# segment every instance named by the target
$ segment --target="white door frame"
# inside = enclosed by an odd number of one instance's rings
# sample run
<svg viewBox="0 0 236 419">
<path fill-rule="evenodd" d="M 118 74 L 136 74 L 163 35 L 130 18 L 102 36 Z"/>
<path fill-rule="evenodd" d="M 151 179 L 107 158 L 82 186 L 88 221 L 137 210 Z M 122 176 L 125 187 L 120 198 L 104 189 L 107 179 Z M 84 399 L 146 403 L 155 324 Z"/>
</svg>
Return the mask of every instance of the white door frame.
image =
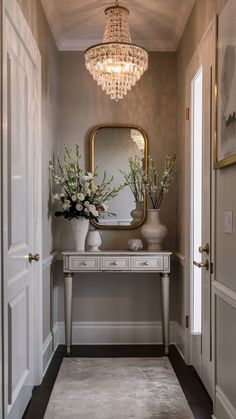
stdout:
<svg viewBox="0 0 236 419">
<path fill-rule="evenodd" d="M 191 258 L 191 235 L 190 233 L 192 228 L 191 221 L 191 192 L 192 188 L 189 179 L 191 179 L 191 142 L 188 141 L 190 130 L 189 121 L 185 121 L 185 126 L 185 192 L 185 217 L 186 221 L 185 228 L 185 254 L 186 258 L 185 269 L 185 307 L 186 313 L 190 320 L 191 316 L 190 308 L 191 290 L 190 266 Z M 199 60 L 198 58 L 201 53 L 202 45 L 210 30 L 214 33 L 215 23 L 215 19 L 213 19 L 198 46 L 186 70 L 185 77 L 185 81 L 188 74 L 192 73 L 194 76 L 194 71 L 200 68 L 198 64 Z M 212 193 L 211 200 L 211 218 L 212 244 L 214 243 L 215 231 L 215 174 L 213 170 L 213 153 L 212 151 L 211 162 L 211 189 Z M 191 336 L 190 322 L 186 334 L 185 357 L 186 364 L 191 364 Z M 186 82 L 185 97 L 185 103 L 189 103 L 189 86 Z M 212 102 L 213 106 L 212 113 L 212 127 L 214 127 L 214 92 L 212 92 Z M 215 249 L 212 245 L 211 254 L 211 260 L 215 267 Z M 214 308 L 212 305 L 212 326 L 214 323 Z M 214 67 L 213 65 L 212 83 L 214 86 Z M 212 130 L 212 149 L 214 136 Z M 214 370 L 214 356 L 213 358 L 213 372 Z M 212 333 L 212 339 L 214 342 L 214 336 Z M 212 346 L 212 354 L 214 349 Z M 213 375 L 213 383 L 214 381 L 214 373 Z"/>
<path fill-rule="evenodd" d="M 0 101 L 0 139 L 0 190 L 3 191 L 2 176 L 2 120 L 3 122 L 2 115 L 2 65 L 0 65 L 0 96 L 1 94 Z M 0 412 L 0 419 L 2 419 L 3 415 L 3 348 L 1 343 L 0 348 L 0 407 L 1 405 Z M 2 282 L 3 278 L 2 271 L 3 273 L 2 266 L 2 252 L 0 252 L 0 335 L 2 338 L 2 311 L 3 307 L 2 300 Z M 2 25 L 3 19 L 3 5 L 2 0 L 0 0 L 0 58 L 0 63 L 2 63 L 3 53 L 2 45 L 3 33 Z M 2 195 L 0 192 L 0 221 L 1 219 L 0 226 L 0 248 L 3 249 L 2 242 Z"/>
<path fill-rule="evenodd" d="M 3 26 L 3 74 L 2 76 L 3 86 L 6 81 L 6 44 L 5 20 L 7 15 L 13 24 L 15 29 L 20 37 L 24 40 L 24 44 L 28 46 L 33 62 L 35 70 L 34 90 L 35 108 L 36 109 L 35 116 L 36 121 L 33 141 L 34 157 L 33 190 L 33 204 L 34 212 L 33 216 L 34 222 L 33 232 L 34 240 L 34 247 L 40 255 L 40 262 L 33 264 L 33 277 L 34 313 L 34 369 L 33 373 L 34 377 L 34 385 L 40 385 L 43 376 L 42 357 L 41 349 L 42 347 L 42 157 L 41 134 L 41 56 L 37 45 L 34 39 L 30 29 L 16 0 L 3 0 L 3 14 L 2 18 Z M 4 137 L 6 134 L 6 122 L 4 119 L 6 100 L 3 99 L 3 117 L 2 132 Z M 1 228 L 2 226 L 2 217 L 1 219 Z"/>
</svg>

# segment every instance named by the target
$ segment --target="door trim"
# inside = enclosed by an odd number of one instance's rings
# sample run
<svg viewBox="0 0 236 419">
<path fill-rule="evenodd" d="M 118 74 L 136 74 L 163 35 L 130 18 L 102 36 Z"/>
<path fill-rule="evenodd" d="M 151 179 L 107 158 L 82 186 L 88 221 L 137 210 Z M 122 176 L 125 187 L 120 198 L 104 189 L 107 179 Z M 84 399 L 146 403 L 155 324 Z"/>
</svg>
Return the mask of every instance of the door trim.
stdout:
<svg viewBox="0 0 236 419">
<path fill-rule="evenodd" d="M 42 156 L 41 133 L 41 57 L 40 52 L 32 33 L 16 0 L 2 0 L 2 9 L 3 13 L 2 17 L 3 31 L 3 54 L 2 67 L 3 65 L 2 83 L 6 82 L 6 58 L 5 43 L 4 39 L 5 35 L 5 20 L 7 15 L 20 38 L 24 40 L 33 62 L 35 70 L 34 89 L 34 103 L 36 107 L 35 115 L 36 119 L 35 129 L 33 141 L 34 156 L 33 191 L 33 215 L 34 225 L 33 232 L 34 242 L 32 251 L 39 253 L 41 257 L 39 262 L 33 265 L 33 285 L 34 307 L 34 335 L 33 339 L 34 351 L 34 368 L 33 373 L 34 381 L 34 385 L 39 385 L 42 380 L 43 371 L 41 354 L 42 340 Z M 2 134 L 6 136 L 6 125 L 2 120 Z"/>
<path fill-rule="evenodd" d="M 3 116 L 2 112 L 3 98 L 2 91 L 3 93 L 3 88 L 2 65 L 0 65 L 0 96 L 1 94 L 0 101 L 0 127 L 1 125 L 0 132 L 0 190 L 3 191 L 2 176 L 2 138 Z M 2 319 L 3 307 L 2 294 L 3 280 L 2 251 L 0 251 L 0 332 L 1 342 L 3 341 Z M 0 419 L 2 419 L 3 415 L 3 386 L 4 388 L 3 381 L 3 347 L 2 342 L 0 348 L 0 407 L 1 405 L 0 412 Z M 2 26 L 3 20 L 3 2 L 0 0 L 0 62 L 3 63 L 3 24 Z M 2 242 L 2 191 L 0 194 L 0 248 L 3 249 Z"/>
<path fill-rule="evenodd" d="M 185 228 L 185 255 L 186 259 L 185 266 L 185 288 L 184 292 L 185 298 L 185 307 L 186 315 L 191 316 L 190 308 L 191 290 L 190 270 L 191 244 L 191 196 L 191 182 L 188 181 L 191 179 L 191 160 L 192 146 L 189 141 L 187 141 L 191 129 L 190 120 L 185 120 L 185 217 L 186 221 Z M 211 30 L 214 35 L 215 31 L 215 17 L 210 23 L 206 31 L 194 53 L 185 71 L 185 105 L 187 108 L 190 104 L 189 93 L 187 79 L 189 83 L 190 81 L 188 76 L 191 72 L 192 76 L 196 70 L 200 67 L 198 58 L 201 53 L 202 46 L 206 37 Z M 215 174 L 213 168 L 214 157 L 212 151 L 211 160 L 211 186 L 212 190 L 211 201 L 211 222 L 212 242 L 214 245 L 215 231 L 215 197 L 216 185 Z M 185 359 L 187 364 L 191 364 L 191 329 L 190 326 L 187 330 L 186 336 Z M 213 88 L 212 97 L 212 114 L 211 118 L 212 122 L 212 131 L 214 128 L 214 116 L 215 112 L 214 103 L 214 90 Z M 211 260 L 215 266 L 215 249 L 212 245 L 211 254 Z M 212 85 L 214 86 L 215 69 L 213 64 L 212 80 Z M 212 313 L 212 326 L 214 323 L 214 304 L 213 302 Z M 212 330 L 212 335 L 213 345 L 214 347 L 214 330 Z M 213 151 L 213 134 L 212 137 L 212 142 L 211 146 Z M 214 370 L 214 356 L 213 358 L 213 372 Z M 212 354 L 214 354 L 214 348 L 212 348 Z M 213 374 L 213 386 L 214 384 L 214 372 Z M 213 58 L 213 62 L 214 64 L 214 56 Z"/>
</svg>

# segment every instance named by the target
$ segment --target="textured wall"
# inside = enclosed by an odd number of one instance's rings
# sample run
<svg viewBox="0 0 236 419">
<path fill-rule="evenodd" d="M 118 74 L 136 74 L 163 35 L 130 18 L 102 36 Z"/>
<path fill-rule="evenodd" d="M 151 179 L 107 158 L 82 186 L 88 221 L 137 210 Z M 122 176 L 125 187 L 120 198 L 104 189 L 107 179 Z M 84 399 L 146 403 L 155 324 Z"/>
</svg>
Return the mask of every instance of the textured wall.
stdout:
<svg viewBox="0 0 236 419">
<path fill-rule="evenodd" d="M 150 69 L 122 101 L 118 103 L 111 101 L 97 85 L 85 68 L 84 61 L 84 54 L 79 52 L 61 52 L 60 57 L 60 69 L 59 124 L 59 138 L 58 151 L 62 154 L 64 144 L 71 145 L 76 143 L 80 144 L 81 153 L 87 166 L 89 161 L 89 134 L 94 126 L 107 123 L 136 124 L 142 127 L 146 131 L 149 138 L 150 154 L 161 165 L 166 154 L 176 150 L 176 58 L 174 53 L 150 53 Z M 176 186 L 173 185 L 163 204 L 162 213 L 162 219 L 169 229 L 169 233 L 164 247 L 174 249 L 176 244 L 176 220 L 175 216 L 176 200 Z M 128 237 L 137 236 L 137 231 L 111 232 L 103 232 L 103 248 L 126 248 Z M 73 248 L 73 243 L 70 232 L 70 228 L 67 222 L 60 221 L 58 228 L 58 248 Z"/>
<path fill-rule="evenodd" d="M 89 135 L 93 127 L 99 124 L 113 123 L 136 124 L 140 126 L 146 131 L 149 138 L 150 152 L 156 162 L 162 164 L 165 154 L 176 151 L 176 53 L 150 53 L 150 69 L 128 95 L 120 103 L 112 102 L 96 84 L 85 68 L 84 63 L 84 54 L 79 52 L 61 52 L 60 60 L 59 133 L 60 131 L 58 150 L 62 154 L 64 145 L 80 144 L 82 156 L 87 167 L 89 159 Z M 130 275 L 108 274 L 99 276 L 99 282 L 90 275 L 80 275 L 80 281 L 75 281 L 74 294 L 75 301 L 74 310 L 74 320 L 155 320 L 160 318 L 159 299 L 159 282 L 151 276 L 139 274 L 137 279 Z M 162 220 L 168 226 L 169 232 L 164 247 L 174 249 L 176 245 L 176 185 L 173 185 L 169 194 L 164 201 L 162 209 Z M 127 240 L 131 237 L 139 237 L 139 230 L 131 231 L 103 231 L 103 248 L 118 249 L 123 249 L 127 247 Z M 73 249 L 74 244 L 70 224 L 62 219 L 57 221 L 57 238 L 58 248 Z M 62 314 L 59 303 L 60 319 Z"/>
</svg>

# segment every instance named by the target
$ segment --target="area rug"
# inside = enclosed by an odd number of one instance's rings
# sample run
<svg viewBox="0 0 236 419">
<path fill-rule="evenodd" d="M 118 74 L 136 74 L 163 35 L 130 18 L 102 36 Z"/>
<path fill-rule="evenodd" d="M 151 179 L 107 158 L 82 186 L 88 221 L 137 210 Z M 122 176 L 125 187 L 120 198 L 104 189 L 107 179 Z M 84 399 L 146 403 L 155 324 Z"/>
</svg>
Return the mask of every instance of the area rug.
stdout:
<svg viewBox="0 0 236 419">
<path fill-rule="evenodd" d="M 159 418 L 164 419 L 193 419 L 192 413 L 167 356 L 162 358 L 64 358 L 45 414 L 45 419 L 124 419 L 128 418 L 147 419 Z"/>
</svg>

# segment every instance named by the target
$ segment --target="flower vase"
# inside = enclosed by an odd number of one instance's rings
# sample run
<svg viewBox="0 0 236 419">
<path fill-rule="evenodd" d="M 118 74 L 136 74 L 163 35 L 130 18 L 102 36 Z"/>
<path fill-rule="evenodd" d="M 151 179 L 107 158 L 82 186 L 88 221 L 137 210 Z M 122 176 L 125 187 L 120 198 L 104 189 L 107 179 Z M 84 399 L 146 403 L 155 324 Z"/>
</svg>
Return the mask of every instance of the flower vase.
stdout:
<svg viewBox="0 0 236 419">
<path fill-rule="evenodd" d="M 101 234 L 98 230 L 94 229 L 96 230 L 91 230 L 88 232 L 87 241 L 87 247 L 89 251 L 100 251 L 100 247 L 102 242 L 101 238 Z"/>
<path fill-rule="evenodd" d="M 131 225 L 135 225 L 140 224 L 143 218 L 143 202 L 141 201 L 137 201 L 135 202 L 136 206 L 130 213 L 130 214 L 133 219 L 131 223 Z"/>
<path fill-rule="evenodd" d="M 85 244 L 88 231 L 89 227 L 89 220 L 83 217 L 79 217 L 72 220 L 72 226 L 75 242 L 75 250 L 78 251 L 85 251 Z"/>
<path fill-rule="evenodd" d="M 157 251 L 162 249 L 162 243 L 167 233 L 167 227 L 162 224 L 160 220 L 160 210 L 158 209 L 148 209 L 147 212 L 147 219 L 145 223 L 141 228 L 141 233 L 145 240 L 146 240 L 147 246 L 147 250 L 153 250 Z"/>
</svg>

